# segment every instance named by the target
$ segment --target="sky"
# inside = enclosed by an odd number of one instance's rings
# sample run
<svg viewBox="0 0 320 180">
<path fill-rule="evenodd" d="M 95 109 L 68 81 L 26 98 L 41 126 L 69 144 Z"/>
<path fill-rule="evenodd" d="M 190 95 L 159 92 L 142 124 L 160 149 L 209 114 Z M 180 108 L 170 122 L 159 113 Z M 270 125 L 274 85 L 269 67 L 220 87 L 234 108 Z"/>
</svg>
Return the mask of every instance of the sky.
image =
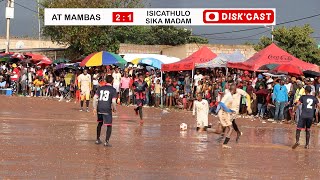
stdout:
<svg viewBox="0 0 320 180">
<path fill-rule="evenodd" d="M 320 0 L 147 0 L 147 4 L 154 8 L 276 8 L 276 22 L 280 23 L 318 14 L 320 14 Z M 34 37 L 38 37 L 38 32 L 37 5 L 36 0 L 15 0 L 15 2 L 25 7 L 15 4 L 15 16 L 11 23 L 11 36 L 25 37 L 28 36 Z M 208 36 L 210 43 L 221 44 L 242 44 L 248 41 L 251 42 L 256 42 L 263 35 L 271 37 L 270 32 L 267 28 L 257 29 L 257 30 L 234 33 L 230 33 Z M 194 26 L 185 28 L 192 29 L 193 34 L 197 35 L 201 34 L 216 33 L 240 30 L 258 26 Z M 292 23 L 285 24 L 285 26 L 291 27 L 292 26 L 299 26 L 308 23 L 314 28 L 315 32 L 312 36 L 317 38 L 318 45 L 320 42 L 320 16 Z M 0 36 L 5 36 L 6 32 L 5 10 L 6 0 L 0 0 Z M 252 36 L 254 37 L 244 38 L 242 37 Z M 253 35 L 258 34 L 260 35 L 253 36 Z"/>
</svg>

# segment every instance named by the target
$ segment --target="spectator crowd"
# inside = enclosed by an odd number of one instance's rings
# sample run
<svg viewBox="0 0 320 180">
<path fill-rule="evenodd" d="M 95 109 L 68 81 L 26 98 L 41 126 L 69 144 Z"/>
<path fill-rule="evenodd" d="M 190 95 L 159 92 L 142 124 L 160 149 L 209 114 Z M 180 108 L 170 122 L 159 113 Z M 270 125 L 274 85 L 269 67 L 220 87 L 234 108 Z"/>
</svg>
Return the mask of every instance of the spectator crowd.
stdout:
<svg viewBox="0 0 320 180">
<path fill-rule="evenodd" d="M 251 105 L 254 115 L 264 123 L 267 120 L 274 123 L 296 123 L 301 113 L 301 106 L 295 106 L 301 96 L 305 94 L 304 88 L 307 84 L 312 87 L 312 94 L 320 99 L 320 78 L 298 77 L 292 77 L 288 75 L 274 77 L 268 76 L 254 72 L 243 71 L 234 69 L 226 73 L 224 68 L 206 69 L 197 69 L 193 79 L 191 71 L 177 72 L 165 72 L 161 78 L 161 70 L 140 68 L 130 65 L 125 68 L 120 68 L 113 66 L 104 66 L 87 68 L 92 80 L 92 91 L 91 96 L 93 96 L 97 87 L 105 84 L 104 80 L 107 75 L 112 75 L 114 79 L 113 85 L 118 93 L 118 103 L 127 106 L 135 103 L 134 91 L 132 86 L 133 82 L 137 80 L 139 74 L 143 74 L 145 81 L 148 85 L 145 102 L 146 106 L 160 107 L 161 101 L 165 107 L 170 109 L 175 108 L 191 111 L 196 95 L 201 93 L 210 105 L 210 112 L 214 114 L 216 105 L 221 99 L 226 88 L 231 84 L 236 84 L 237 87 L 247 92 L 252 97 Z M 55 65 L 49 66 L 37 66 L 33 64 L 8 63 L 2 62 L 0 65 L 0 89 L 11 88 L 14 95 L 19 95 L 29 97 L 44 97 L 59 98 L 59 102 L 65 100 L 68 102 L 72 100 L 76 102 L 79 100 L 80 93 L 78 89 L 77 77 L 82 73 L 83 69 L 73 66 L 65 68 L 57 69 Z M 247 115 L 246 101 L 244 96 L 240 103 L 240 115 L 246 117 Z M 319 111 L 315 112 L 314 123 L 319 123 Z"/>
</svg>

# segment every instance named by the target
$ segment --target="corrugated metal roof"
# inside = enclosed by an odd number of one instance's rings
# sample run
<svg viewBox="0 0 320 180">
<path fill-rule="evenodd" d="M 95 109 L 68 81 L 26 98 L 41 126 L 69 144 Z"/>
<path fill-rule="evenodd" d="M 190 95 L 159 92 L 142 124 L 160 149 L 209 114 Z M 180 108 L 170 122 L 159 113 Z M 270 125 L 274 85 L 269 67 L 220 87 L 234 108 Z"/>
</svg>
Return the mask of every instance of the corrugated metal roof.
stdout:
<svg viewBox="0 0 320 180">
<path fill-rule="evenodd" d="M 10 52 L 42 52 L 57 51 L 63 51 L 67 49 L 68 48 L 31 48 L 27 49 L 10 49 Z M 0 52 L 5 52 L 5 49 L 0 49 Z"/>
</svg>

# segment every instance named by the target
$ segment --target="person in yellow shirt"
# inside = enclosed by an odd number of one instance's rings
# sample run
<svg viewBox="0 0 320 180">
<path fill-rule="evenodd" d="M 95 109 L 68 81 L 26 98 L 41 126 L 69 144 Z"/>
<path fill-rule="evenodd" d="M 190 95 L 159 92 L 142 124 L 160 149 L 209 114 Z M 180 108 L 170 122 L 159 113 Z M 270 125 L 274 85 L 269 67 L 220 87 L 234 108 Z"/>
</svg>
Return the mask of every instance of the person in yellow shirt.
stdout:
<svg viewBox="0 0 320 180">
<path fill-rule="evenodd" d="M 298 88 L 295 93 L 294 101 L 295 105 L 299 100 L 302 95 L 305 95 L 305 90 L 303 86 L 303 83 L 302 82 L 298 80 L 297 82 Z M 299 120 L 301 115 L 302 109 L 302 105 L 300 105 L 302 104 L 298 105 L 294 112 L 296 113 L 295 116 L 296 123 L 298 123 Z"/>
<path fill-rule="evenodd" d="M 159 78 L 158 80 L 157 78 L 156 83 L 154 87 L 155 97 L 155 107 L 159 107 L 160 102 L 161 98 L 161 92 L 162 88 L 160 82 Z"/>
<path fill-rule="evenodd" d="M 81 73 L 78 77 L 78 88 L 80 89 L 81 95 L 81 99 L 80 103 L 81 107 L 80 111 L 83 111 L 83 108 L 84 100 L 86 100 L 86 111 L 89 112 L 89 105 L 90 97 L 90 93 L 92 89 L 91 82 L 91 76 L 86 69 L 84 69 L 82 75 Z"/>
<path fill-rule="evenodd" d="M 150 99 L 150 93 L 151 81 L 151 77 L 149 76 L 149 72 L 146 72 L 146 76 L 144 80 L 147 84 L 148 86 L 149 87 L 145 89 L 147 89 L 146 92 L 146 103 L 144 104 L 149 105 Z"/>
<path fill-rule="evenodd" d="M 34 93 L 36 97 L 39 97 L 40 96 L 41 88 L 42 87 L 44 83 L 42 79 L 42 77 L 40 77 L 36 78 L 36 79 L 33 83 L 35 87 L 35 93 Z"/>
</svg>

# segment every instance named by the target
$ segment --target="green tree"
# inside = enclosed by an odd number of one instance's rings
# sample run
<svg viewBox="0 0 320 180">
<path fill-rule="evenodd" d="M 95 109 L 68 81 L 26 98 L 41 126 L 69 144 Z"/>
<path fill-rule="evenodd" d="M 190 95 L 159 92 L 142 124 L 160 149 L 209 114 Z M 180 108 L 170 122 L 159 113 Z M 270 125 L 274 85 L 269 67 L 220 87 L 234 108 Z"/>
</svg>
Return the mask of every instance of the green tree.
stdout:
<svg viewBox="0 0 320 180">
<path fill-rule="evenodd" d="M 172 45 L 172 46 L 185 44 L 188 43 L 192 43 L 207 44 L 208 40 L 204 38 L 192 36 L 191 31 L 187 29 L 170 26 L 152 26 L 148 27 L 144 26 L 133 26 L 135 27 L 127 26 L 122 27 L 117 27 L 116 35 L 118 40 L 122 43 L 136 44 L 151 45 Z"/>
<path fill-rule="evenodd" d="M 187 43 L 205 43 L 209 42 L 205 39 L 191 36 L 191 31 L 171 26 L 45 26 L 43 29 L 43 35 L 51 38 L 51 41 L 69 46 L 66 56 L 73 59 L 77 58 L 83 55 L 87 55 L 93 52 L 104 50 L 117 53 L 121 43 L 126 43 L 148 45 L 179 45 Z M 144 0 L 66 0 L 43 0 L 41 5 L 45 8 L 136 8 L 145 6 Z M 43 17 L 43 8 L 42 10 L 42 19 Z"/>
<path fill-rule="evenodd" d="M 277 28 L 271 33 L 274 35 L 274 43 L 275 43 L 280 47 L 289 53 L 302 60 L 313 63 L 318 64 L 320 63 L 320 51 L 317 47 L 317 44 L 315 39 L 311 37 L 311 36 L 314 31 L 312 27 L 308 24 L 305 25 L 300 27 L 297 26 L 290 28 L 283 27 Z M 271 39 L 267 37 L 264 36 L 260 38 L 260 42 L 258 44 L 254 45 L 255 50 L 258 51 L 264 48 L 272 43 Z"/>
<path fill-rule="evenodd" d="M 103 50 L 113 52 L 118 52 L 119 47 L 120 43 L 116 35 L 117 28 L 113 26 L 45 26 L 43 29 L 43 35 L 51 38 L 52 41 L 61 44 L 67 45 L 68 47 L 67 56 L 71 58 L 77 58 L 83 55 L 87 55 L 93 52 L 99 51 Z M 142 7 L 143 3 L 142 0 L 90 0 L 90 4 L 88 0 L 43 0 L 41 5 L 45 8 L 110 8 L 121 7 L 125 8 Z M 42 10 L 42 19 L 43 17 L 43 8 Z"/>
</svg>

